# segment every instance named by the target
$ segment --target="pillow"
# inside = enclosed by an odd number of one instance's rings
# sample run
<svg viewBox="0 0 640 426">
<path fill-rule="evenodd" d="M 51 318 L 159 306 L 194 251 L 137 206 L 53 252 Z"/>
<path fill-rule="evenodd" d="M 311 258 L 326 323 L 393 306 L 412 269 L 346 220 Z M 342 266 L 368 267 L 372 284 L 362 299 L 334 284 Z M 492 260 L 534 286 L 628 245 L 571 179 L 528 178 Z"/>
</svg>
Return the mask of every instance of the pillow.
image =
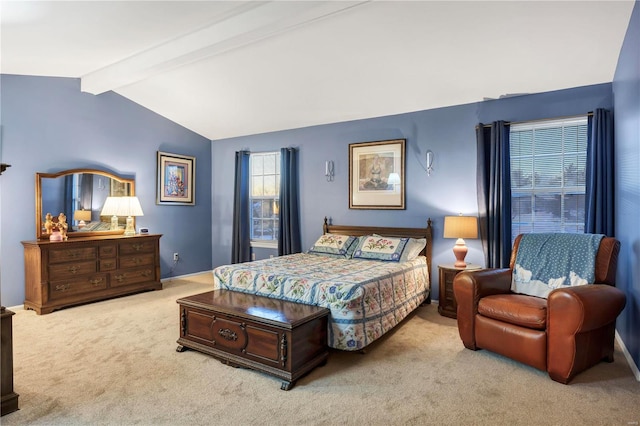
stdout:
<svg viewBox="0 0 640 426">
<path fill-rule="evenodd" d="M 313 245 L 308 252 L 309 253 L 341 258 L 351 258 L 352 254 L 356 247 L 358 239 L 356 237 L 352 236 L 333 234 L 324 234 Z"/>
<path fill-rule="evenodd" d="M 410 238 L 404 251 L 401 257 L 400 262 L 410 261 L 415 259 L 426 246 L 426 238 L 416 239 Z"/>
<path fill-rule="evenodd" d="M 409 238 L 396 238 L 371 235 L 369 236 L 363 236 L 359 238 L 358 246 L 353 254 L 353 258 L 388 261 L 399 262 L 409 241 Z"/>
<path fill-rule="evenodd" d="M 408 242 L 400 258 L 399 262 L 404 262 L 414 260 L 426 246 L 426 238 L 417 239 L 413 238 L 409 238 Z M 377 234 L 371 234 L 375 237 L 382 237 L 381 235 Z"/>
</svg>

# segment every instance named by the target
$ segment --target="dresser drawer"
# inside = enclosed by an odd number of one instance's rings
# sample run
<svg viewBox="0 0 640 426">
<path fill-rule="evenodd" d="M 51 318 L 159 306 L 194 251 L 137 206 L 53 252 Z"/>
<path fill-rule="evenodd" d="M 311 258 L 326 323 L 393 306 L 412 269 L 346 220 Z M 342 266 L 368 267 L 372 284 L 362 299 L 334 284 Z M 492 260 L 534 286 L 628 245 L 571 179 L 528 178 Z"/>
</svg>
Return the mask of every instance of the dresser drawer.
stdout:
<svg viewBox="0 0 640 426">
<path fill-rule="evenodd" d="M 110 257 L 115 257 L 117 252 L 117 248 L 116 244 L 111 244 L 107 245 L 103 245 L 99 247 L 99 254 L 101 258 Z"/>
<path fill-rule="evenodd" d="M 69 297 L 78 294 L 90 292 L 107 288 L 107 274 L 94 274 L 77 279 L 73 279 L 56 281 L 51 281 L 50 286 L 49 297 L 52 299 L 59 299 Z"/>
<path fill-rule="evenodd" d="M 99 264 L 99 271 L 103 272 L 106 271 L 112 271 L 116 269 L 117 267 L 117 261 L 116 257 L 111 259 L 100 259 Z"/>
<path fill-rule="evenodd" d="M 138 241 L 124 242 L 119 243 L 119 256 L 141 253 L 145 253 L 154 252 L 156 246 L 153 242 L 149 241 L 137 240 Z"/>
<path fill-rule="evenodd" d="M 119 265 L 121 269 L 149 265 L 154 265 L 154 258 L 155 258 L 154 254 L 141 254 L 143 255 L 129 256 L 125 256 L 120 258 L 120 265 Z"/>
<path fill-rule="evenodd" d="M 51 281 L 68 279 L 72 279 L 82 275 L 96 272 L 96 262 L 95 261 L 73 262 L 62 264 L 57 264 L 49 266 L 49 277 Z"/>
<path fill-rule="evenodd" d="M 118 270 L 111 273 L 111 287 L 125 286 L 132 284 L 155 280 L 154 267 L 144 267 L 125 270 Z"/>
<path fill-rule="evenodd" d="M 79 248 L 55 249 L 49 250 L 49 263 L 58 263 L 72 261 L 83 260 L 96 259 L 96 247 L 81 247 Z"/>
</svg>

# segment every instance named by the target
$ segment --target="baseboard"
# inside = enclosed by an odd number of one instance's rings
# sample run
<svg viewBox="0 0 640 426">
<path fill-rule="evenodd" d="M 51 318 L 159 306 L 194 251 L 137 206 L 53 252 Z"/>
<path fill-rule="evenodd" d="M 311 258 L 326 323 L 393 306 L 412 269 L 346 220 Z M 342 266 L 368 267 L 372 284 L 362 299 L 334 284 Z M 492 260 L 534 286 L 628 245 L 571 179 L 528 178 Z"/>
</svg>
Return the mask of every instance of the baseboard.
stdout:
<svg viewBox="0 0 640 426">
<path fill-rule="evenodd" d="M 189 277 L 203 274 L 207 273 L 211 273 L 214 271 L 210 270 L 204 270 L 206 271 L 202 271 L 183 275 L 175 276 L 173 276 L 161 279 L 161 283 L 168 282 L 169 282 L 176 279 L 184 279 Z"/>
<path fill-rule="evenodd" d="M 627 349 L 617 330 L 615 332 L 615 337 L 617 342 L 620 346 L 627 362 L 632 371 L 633 375 L 635 376 L 636 380 L 640 382 L 640 371 L 638 367 L 635 363 L 631 355 Z"/>
</svg>

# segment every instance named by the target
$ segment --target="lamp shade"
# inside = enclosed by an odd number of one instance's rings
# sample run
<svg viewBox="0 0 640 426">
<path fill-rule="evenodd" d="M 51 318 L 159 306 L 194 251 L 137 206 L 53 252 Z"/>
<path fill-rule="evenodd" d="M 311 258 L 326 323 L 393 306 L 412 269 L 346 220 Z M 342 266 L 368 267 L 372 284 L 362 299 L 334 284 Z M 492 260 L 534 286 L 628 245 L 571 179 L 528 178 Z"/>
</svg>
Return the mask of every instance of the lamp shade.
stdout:
<svg viewBox="0 0 640 426">
<path fill-rule="evenodd" d="M 101 213 L 104 216 L 143 216 L 143 212 L 141 206 L 137 197 L 133 196 L 128 196 L 126 197 L 107 197 Z"/>
<path fill-rule="evenodd" d="M 444 238 L 469 238 L 473 239 L 478 237 L 478 224 L 477 217 L 473 216 L 445 216 L 444 225 Z"/>
<path fill-rule="evenodd" d="M 107 197 L 101 211 L 101 216 L 112 216 L 116 215 L 117 217 L 118 205 L 118 198 L 120 197 Z"/>
<path fill-rule="evenodd" d="M 84 221 L 86 222 L 91 221 L 91 214 L 92 214 L 91 210 L 75 210 L 74 213 L 73 219 L 77 221 Z"/>
</svg>

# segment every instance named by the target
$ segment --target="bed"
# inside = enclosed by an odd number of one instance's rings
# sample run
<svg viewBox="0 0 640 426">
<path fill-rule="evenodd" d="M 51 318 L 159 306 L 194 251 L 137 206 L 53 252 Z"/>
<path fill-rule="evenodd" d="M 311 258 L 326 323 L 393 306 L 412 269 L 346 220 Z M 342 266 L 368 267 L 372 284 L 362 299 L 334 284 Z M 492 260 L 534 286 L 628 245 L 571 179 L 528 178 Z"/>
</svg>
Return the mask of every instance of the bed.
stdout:
<svg viewBox="0 0 640 426">
<path fill-rule="evenodd" d="M 332 225 L 325 217 L 322 235 L 308 252 L 237 264 L 220 266 L 214 269 L 214 289 L 223 289 L 259 295 L 283 300 L 326 307 L 330 310 L 328 325 L 328 347 L 348 351 L 361 351 L 397 325 L 422 303 L 430 303 L 430 285 L 432 249 L 432 226 L 429 218 L 426 228 L 405 228 Z M 375 251 L 368 252 L 366 248 L 380 241 L 389 245 L 393 254 L 378 255 Z M 328 250 L 318 241 L 339 240 L 345 243 L 339 250 L 334 244 Z M 425 247 L 418 247 L 423 240 Z"/>
</svg>

